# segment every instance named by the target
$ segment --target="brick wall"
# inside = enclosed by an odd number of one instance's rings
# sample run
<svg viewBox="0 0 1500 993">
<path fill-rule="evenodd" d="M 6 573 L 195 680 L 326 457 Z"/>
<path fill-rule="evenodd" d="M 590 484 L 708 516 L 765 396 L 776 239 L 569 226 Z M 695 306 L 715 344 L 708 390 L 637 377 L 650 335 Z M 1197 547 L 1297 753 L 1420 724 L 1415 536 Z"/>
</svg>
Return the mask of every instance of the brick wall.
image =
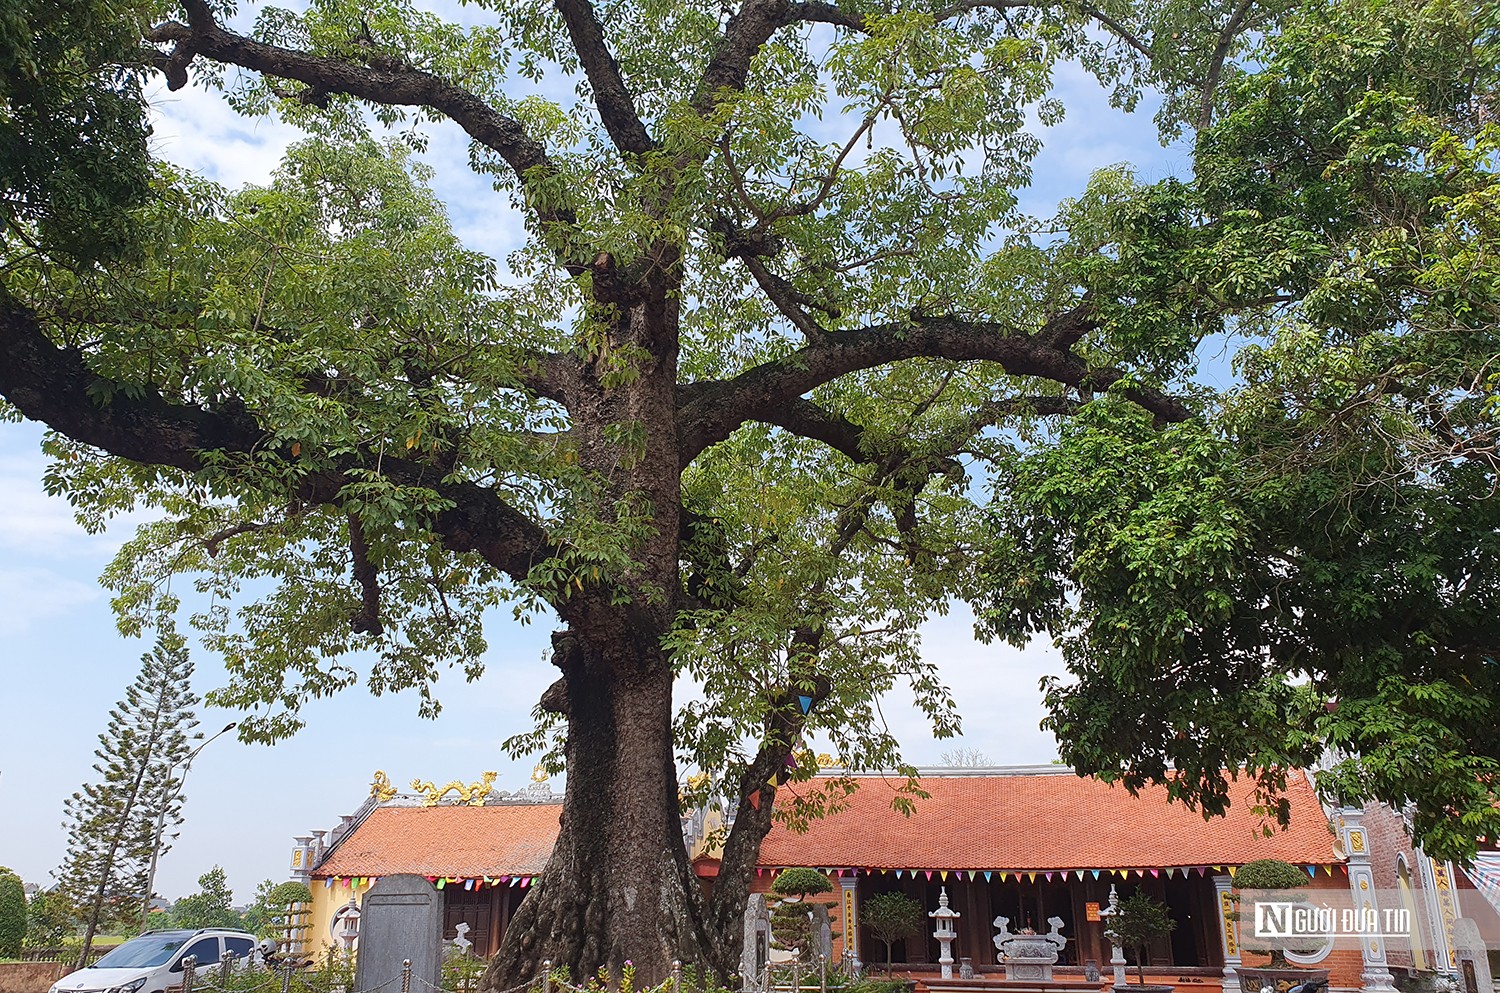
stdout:
<svg viewBox="0 0 1500 993">
<path fill-rule="evenodd" d="M 14 963 L 0 963 L 0 993 L 46 993 L 52 985 L 73 969 L 70 965 L 52 962 L 18 962 Z"/>
</svg>

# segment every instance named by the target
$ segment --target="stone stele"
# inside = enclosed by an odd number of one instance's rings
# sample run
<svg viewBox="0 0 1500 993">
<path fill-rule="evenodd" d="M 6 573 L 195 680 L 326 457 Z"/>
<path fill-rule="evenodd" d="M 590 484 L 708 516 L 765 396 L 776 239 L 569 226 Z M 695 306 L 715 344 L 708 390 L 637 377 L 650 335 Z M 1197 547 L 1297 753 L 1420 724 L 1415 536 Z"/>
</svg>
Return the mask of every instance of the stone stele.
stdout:
<svg viewBox="0 0 1500 993">
<path fill-rule="evenodd" d="M 411 960 L 414 992 L 425 981 L 433 990 L 441 986 L 442 947 L 442 909 L 440 893 L 424 877 L 404 874 L 382 877 L 362 900 L 356 967 L 355 989 L 365 991 L 381 988 L 399 990 L 404 960 Z"/>
</svg>

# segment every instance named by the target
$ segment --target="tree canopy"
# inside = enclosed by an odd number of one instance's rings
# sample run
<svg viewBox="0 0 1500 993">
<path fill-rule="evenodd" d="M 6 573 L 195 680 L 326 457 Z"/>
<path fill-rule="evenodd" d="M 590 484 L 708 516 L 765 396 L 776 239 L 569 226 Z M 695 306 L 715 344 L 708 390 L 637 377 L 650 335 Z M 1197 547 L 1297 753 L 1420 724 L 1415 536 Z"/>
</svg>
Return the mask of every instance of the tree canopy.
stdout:
<svg viewBox="0 0 1500 993">
<path fill-rule="evenodd" d="M 376 693 L 415 688 L 429 714 L 440 668 L 481 669 L 488 607 L 551 618 L 557 679 L 515 749 L 544 749 L 569 772 L 562 830 L 486 981 L 504 989 L 548 958 L 582 975 L 631 960 L 654 982 L 676 957 L 730 972 L 756 850 L 775 809 L 794 820 L 836 807 L 842 786 L 781 788 L 816 771 L 809 736 L 827 737 L 841 765 L 870 769 L 900 762 L 878 701 L 900 685 L 946 736 L 958 717 L 916 628 L 958 598 L 976 605 L 985 635 L 1060 638 L 1071 674 L 1048 691 L 1064 760 L 1136 784 L 1167 778 L 1181 799 L 1222 808 L 1224 772 L 1244 765 L 1268 787 L 1330 743 L 1350 755 L 1332 776 L 1341 796 L 1416 801 L 1422 839 L 1447 852 L 1494 823 L 1494 584 L 1496 11 L 1451 0 L 1048 2 L 1037 0 L 486 1 L 454 21 L 401 0 L 330 0 L 243 15 L 215 0 L 81 7 L 23 0 L 6 25 L 6 260 L 0 304 L 0 391 L 16 413 L 51 425 L 49 487 L 70 497 L 88 527 L 130 507 L 157 513 L 105 575 L 127 632 L 150 622 L 171 576 L 192 574 L 213 605 L 193 620 L 231 672 L 210 702 L 250 710 L 241 733 L 267 741 L 296 731 L 302 702 L 363 682 Z M 1193 137 L 1193 176 L 1145 183 L 1124 167 L 1104 171 L 1049 218 L 1019 210 L 1042 125 L 1061 118 L 1052 80 L 1063 63 L 1083 67 L 1124 108 L 1152 93 L 1163 132 Z M 232 191 L 146 160 L 139 78 L 221 86 L 241 114 L 275 114 L 312 132 L 265 185 Z M 522 213 L 525 244 L 503 261 L 462 246 L 412 149 L 439 116 L 468 134 L 469 163 Z M 711 900 L 690 874 L 678 819 L 678 763 L 714 771 L 681 791 L 686 803 L 717 799 L 735 814 Z M 1215 350 L 1238 352 L 1239 385 L 1215 393 L 1195 377 Z M 81 143 L 30 141 L 68 113 L 99 136 Z"/>
<path fill-rule="evenodd" d="M 1373 797 L 1413 810 L 1417 839 L 1434 855 L 1466 858 L 1500 827 L 1500 751 L 1492 731 L 1500 717 L 1497 431 L 1500 427 L 1500 269 L 1495 268 L 1498 24 L 1494 10 L 1452 5 L 1313 4 L 1264 43 L 1262 66 L 1232 86 L 1223 121 L 1200 139 L 1195 188 L 1174 190 L 1156 242 L 1180 252 L 1190 273 L 1198 238 L 1212 230 L 1212 247 L 1247 238 L 1267 247 L 1262 264 L 1230 275 L 1259 281 L 1287 303 L 1268 310 L 1234 360 L 1242 383 L 1218 397 L 1201 418 L 1163 428 L 1123 405 L 1094 404 L 1061 430 L 1059 444 L 1027 453 L 999 484 L 991 629 L 1014 637 L 1042 629 L 1060 637 L 1070 674 L 1048 684 L 1049 724 L 1062 742 L 1062 758 L 1082 769 L 1119 773 L 1130 786 L 1166 778 L 1175 794 L 1219 810 L 1224 800 L 1222 770 L 1244 764 L 1266 784 L 1272 813 L 1283 769 L 1328 763 L 1319 781 L 1330 800 L 1354 803 Z M 1184 219 L 1201 209 L 1219 219 L 1211 226 Z"/>
</svg>

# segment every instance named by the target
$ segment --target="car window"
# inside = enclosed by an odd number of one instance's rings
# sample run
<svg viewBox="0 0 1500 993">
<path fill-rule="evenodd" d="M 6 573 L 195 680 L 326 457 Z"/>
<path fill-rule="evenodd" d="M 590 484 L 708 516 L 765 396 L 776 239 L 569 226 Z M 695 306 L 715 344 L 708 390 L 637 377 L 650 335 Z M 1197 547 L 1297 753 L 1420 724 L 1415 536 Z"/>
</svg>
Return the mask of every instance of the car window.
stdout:
<svg viewBox="0 0 1500 993">
<path fill-rule="evenodd" d="M 196 959 L 195 969 L 199 969 L 219 963 L 219 939 L 215 937 L 205 937 L 194 942 L 184 950 L 183 959 L 192 956 Z M 180 959 L 173 967 L 174 972 L 182 970 L 182 964 Z"/>
<path fill-rule="evenodd" d="M 95 962 L 93 968 L 146 968 L 159 966 L 166 963 L 191 935 L 192 931 L 179 930 L 159 932 L 140 936 L 123 943 Z"/>
<path fill-rule="evenodd" d="M 243 961 L 253 954 L 254 943 L 251 939 L 242 937 L 226 936 L 224 940 L 226 951 L 226 957 L 232 954 L 236 960 Z"/>
</svg>

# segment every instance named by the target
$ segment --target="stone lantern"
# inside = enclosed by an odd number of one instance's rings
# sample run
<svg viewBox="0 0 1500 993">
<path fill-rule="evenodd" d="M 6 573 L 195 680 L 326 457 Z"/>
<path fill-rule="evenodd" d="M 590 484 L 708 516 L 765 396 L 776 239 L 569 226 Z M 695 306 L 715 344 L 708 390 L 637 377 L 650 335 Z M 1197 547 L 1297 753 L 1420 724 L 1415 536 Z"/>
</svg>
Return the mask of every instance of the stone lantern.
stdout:
<svg viewBox="0 0 1500 993">
<path fill-rule="evenodd" d="M 361 914 L 355 897 L 351 896 L 348 903 L 341 909 L 339 937 L 343 943 L 346 954 L 352 957 L 354 947 L 359 935 L 359 922 Z"/>
<path fill-rule="evenodd" d="M 1123 987 L 1127 984 L 1125 954 L 1117 936 L 1112 929 L 1114 916 L 1118 913 L 1120 902 L 1115 886 L 1111 884 L 1107 908 L 1099 912 L 1101 917 L 1107 919 L 1105 934 L 1111 940 L 1112 952 L 1110 962 L 1112 967 L 1114 987 Z"/>
<path fill-rule="evenodd" d="M 953 923 L 962 914 L 951 909 L 945 886 L 940 890 L 939 907 L 928 915 L 935 920 L 935 930 L 933 936 L 940 944 L 940 954 L 941 978 L 946 979 L 953 979 L 953 960 L 951 944 L 958 937 Z"/>
</svg>

